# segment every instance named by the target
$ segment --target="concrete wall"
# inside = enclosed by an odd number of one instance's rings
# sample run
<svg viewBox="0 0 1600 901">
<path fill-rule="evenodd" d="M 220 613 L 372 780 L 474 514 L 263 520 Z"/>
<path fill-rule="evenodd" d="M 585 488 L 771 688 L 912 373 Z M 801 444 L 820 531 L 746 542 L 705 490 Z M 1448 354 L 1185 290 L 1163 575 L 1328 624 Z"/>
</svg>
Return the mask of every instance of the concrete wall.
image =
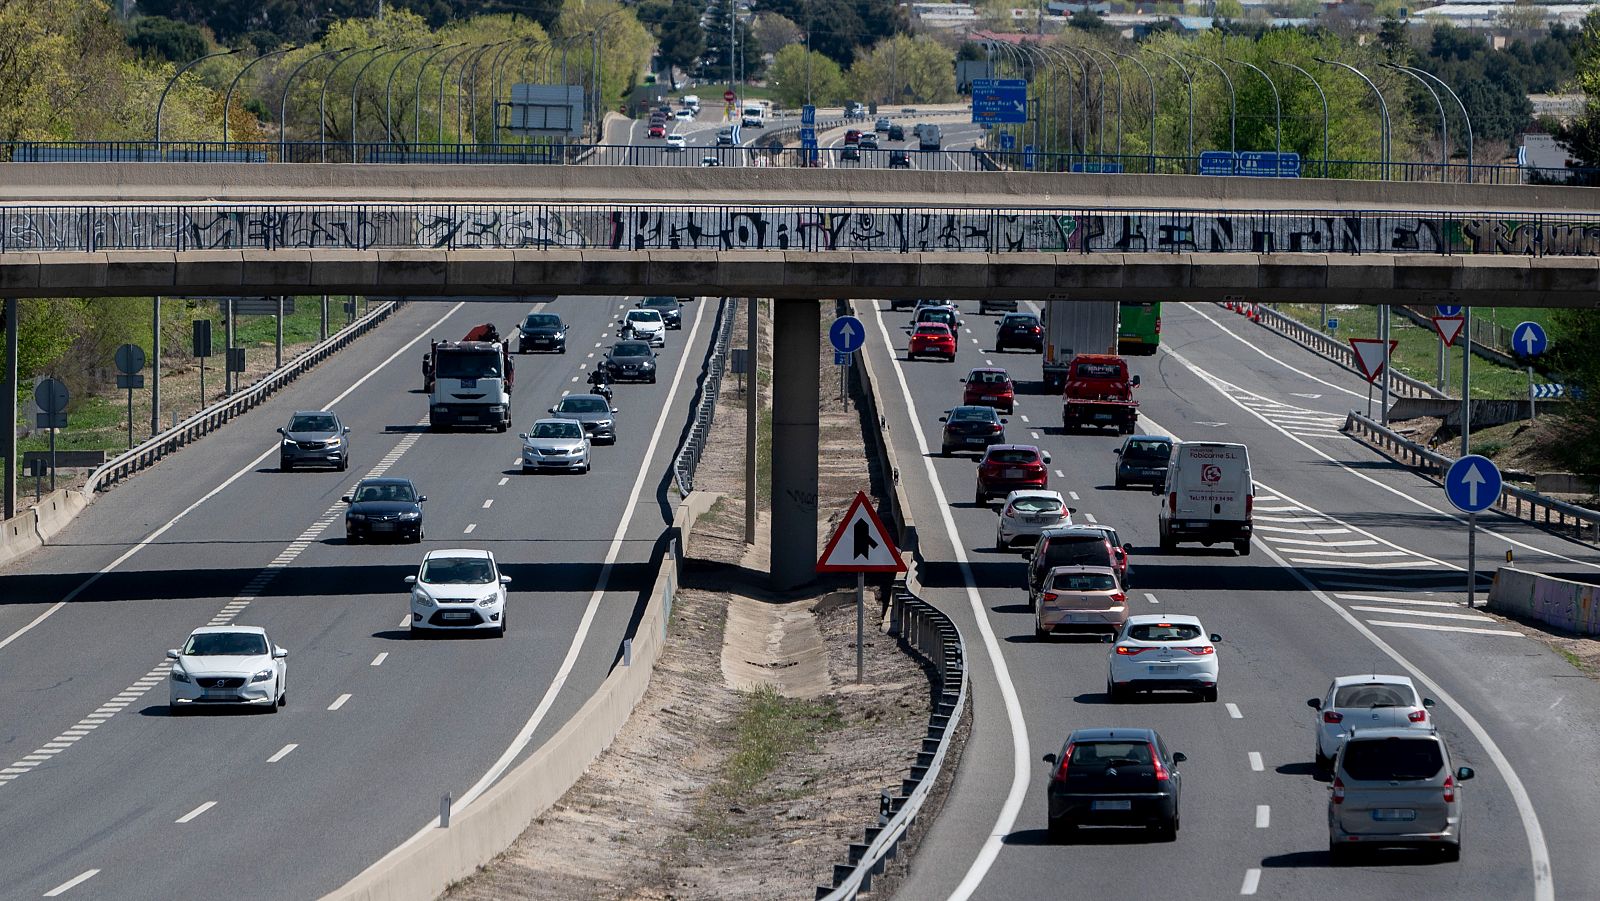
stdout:
<svg viewBox="0 0 1600 901">
<path fill-rule="evenodd" d="M 1140 205 L 1155 208 L 1230 210 L 1275 209 L 1478 211 L 1592 213 L 1600 208 L 1600 189 L 1583 187 L 1414 183 L 1319 179 L 1289 179 L 1155 175 L 845 169 L 797 169 L 677 166 L 405 165 L 170 163 L 0 163 L 0 201 L 53 202 L 96 199 L 122 202 L 354 200 L 503 200 L 515 198 L 612 202 L 620 196 L 641 202 L 747 203 L 757 198 L 766 203 L 927 204 L 994 207 L 1019 203 L 1096 207 Z"/>
<path fill-rule="evenodd" d="M 1587 635 L 1600 635 L 1600 586 L 1570 581 L 1512 567 L 1502 567 L 1497 570 L 1490 592 L 1488 606 L 1490 610 L 1515 617 L 1540 621 L 1567 631 Z"/>
<path fill-rule="evenodd" d="M 68 525 L 77 514 L 87 506 L 88 499 L 80 490 L 60 489 L 42 497 L 37 504 L 30 505 L 16 516 L 0 524 L 0 567 L 28 552 L 45 544 Z"/>
<path fill-rule="evenodd" d="M 924 297 L 1216 301 L 1240 292 L 1257 301 L 1361 303 L 1464 303 L 1591 308 L 1600 303 L 1600 261 L 1592 257 L 1492 257 L 1387 254 L 1111 253 L 1030 253 L 746 250 L 470 249 L 343 250 L 303 249 L 0 253 L 0 296 L 32 297 L 215 294 L 253 295 L 342 293 L 444 296 L 554 294 L 614 294 L 749 295 L 787 299 Z"/>
</svg>

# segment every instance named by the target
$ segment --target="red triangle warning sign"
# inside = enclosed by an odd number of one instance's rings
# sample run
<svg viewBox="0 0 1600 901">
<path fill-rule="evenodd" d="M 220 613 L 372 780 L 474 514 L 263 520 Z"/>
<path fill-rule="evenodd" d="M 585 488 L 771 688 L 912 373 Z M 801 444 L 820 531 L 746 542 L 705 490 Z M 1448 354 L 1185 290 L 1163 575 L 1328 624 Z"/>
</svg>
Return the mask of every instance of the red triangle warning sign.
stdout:
<svg viewBox="0 0 1600 901">
<path fill-rule="evenodd" d="M 846 515 L 827 544 L 816 566 L 817 572 L 905 572 L 906 568 L 895 545 L 864 492 L 858 492 Z"/>
<path fill-rule="evenodd" d="M 1361 339 L 1353 338 L 1348 340 L 1358 367 L 1368 382 L 1374 382 L 1381 377 L 1389 356 L 1398 344 L 1397 340 L 1389 340 L 1385 349 L 1385 342 L 1375 339 Z"/>
<path fill-rule="evenodd" d="M 1436 316 L 1431 319 L 1445 346 L 1453 346 L 1463 329 L 1465 321 L 1463 316 Z"/>
</svg>

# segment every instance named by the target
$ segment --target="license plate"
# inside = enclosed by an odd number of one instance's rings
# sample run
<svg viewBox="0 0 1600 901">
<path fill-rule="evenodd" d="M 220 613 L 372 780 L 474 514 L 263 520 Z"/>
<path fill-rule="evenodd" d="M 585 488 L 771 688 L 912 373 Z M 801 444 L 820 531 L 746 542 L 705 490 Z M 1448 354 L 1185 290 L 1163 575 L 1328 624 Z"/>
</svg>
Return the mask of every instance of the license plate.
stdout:
<svg viewBox="0 0 1600 901">
<path fill-rule="evenodd" d="M 464 415 L 460 417 L 460 421 L 467 422 L 473 422 L 477 421 L 479 417 L 475 415 Z"/>
<path fill-rule="evenodd" d="M 213 699 L 230 699 L 236 697 L 235 691 L 227 689 L 208 689 L 203 692 L 203 697 Z"/>
<path fill-rule="evenodd" d="M 1112 419 L 1112 414 L 1106 413 L 1097 413 L 1092 415 L 1095 420 L 1108 420 Z"/>
<path fill-rule="evenodd" d="M 1118 811 L 1126 811 L 1131 810 L 1131 800 L 1099 800 L 1091 802 L 1091 810 Z"/>
<path fill-rule="evenodd" d="M 1177 673 L 1180 668 L 1176 665 L 1149 665 L 1148 670 L 1151 674 L 1168 674 Z"/>
<path fill-rule="evenodd" d="M 989 395 L 985 395 L 982 399 L 986 401 L 998 401 L 1000 398 L 997 396 Z"/>
<path fill-rule="evenodd" d="M 470 611 L 446 611 L 441 613 L 442 619 L 453 620 L 461 620 L 468 619 L 470 615 Z"/>
<path fill-rule="evenodd" d="M 1416 817 L 1416 811 L 1412 809 L 1402 809 L 1389 808 L 1385 809 L 1373 809 L 1372 818 L 1376 821 L 1413 821 Z"/>
<path fill-rule="evenodd" d="M 970 444 L 983 444 L 985 439 L 981 438 L 967 438 L 966 442 Z"/>
<path fill-rule="evenodd" d="M 1093 616 L 1085 614 L 1069 614 L 1066 620 L 1070 623 L 1089 623 L 1095 620 Z"/>
<path fill-rule="evenodd" d="M 1024 472 L 1019 469 L 1008 469 L 1004 471 L 1004 478 L 1011 479 L 1023 478 Z"/>
<path fill-rule="evenodd" d="M 1026 523 L 1035 524 L 1046 522 L 1046 517 L 1039 515 L 1028 515 L 1022 518 Z"/>
<path fill-rule="evenodd" d="M 1183 527 L 1193 529 L 1204 528 L 1207 523 L 1200 521 L 1190 521 L 1182 523 Z"/>
<path fill-rule="evenodd" d="M 392 531 L 395 527 L 394 523 L 381 522 L 379 523 L 373 523 L 371 528 L 375 531 Z"/>
</svg>

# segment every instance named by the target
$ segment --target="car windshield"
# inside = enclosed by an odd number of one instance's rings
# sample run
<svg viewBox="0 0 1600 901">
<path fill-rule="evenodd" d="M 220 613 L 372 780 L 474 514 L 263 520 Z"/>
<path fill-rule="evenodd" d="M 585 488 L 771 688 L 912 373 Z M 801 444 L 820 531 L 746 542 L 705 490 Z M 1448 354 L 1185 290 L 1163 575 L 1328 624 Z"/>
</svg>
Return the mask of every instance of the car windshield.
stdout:
<svg viewBox="0 0 1600 901">
<path fill-rule="evenodd" d="M 648 344 L 638 343 L 621 343 L 614 346 L 612 352 L 612 356 L 617 357 L 641 357 L 650 355 L 650 350 Z"/>
<path fill-rule="evenodd" d="M 637 310 L 629 311 L 626 317 L 630 322 L 647 322 L 658 323 L 662 321 L 660 313 L 655 310 L 642 310 Z"/>
<path fill-rule="evenodd" d="M 938 324 L 925 324 L 918 327 L 916 334 L 920 336 L 946 336 L 950 333 L 946 326 Z"/>
<path fill-rule="evenodd" d="M 541 422 L 535 426 L 532 437 L 542 439 L 576 439 L 582 437 L 582 429 L 577 423 L 569 422 Z"/>
<path fill-rule="evenodd" d="M 1166 642 L 1189 641 L 1198 638 L 1201 634 L 1200 628 L 1194 624 L 1172 623 L 1148 623 L 1131 626 L 1128 633 L 1129 637 L 1139 641 L 1152 642 Z"/>
<path fill-rule="evenodd" d="M 486 558 L 471 557 L 467 558 L 441 557 L 430 559 L 424 563 L 419 581 L 428 584 L 486 584 L 492 582 L 494 577 L 492 563 Z"/>
<path fill-rule="evenodd" d="M 1071 538 L 1058 536 L 1049 540 L 1043 562 L 1046 566 L 1079 565 L 1107 565 L 1109 557 L 1104 538 L 1086 535 L 1081 537 Z"/>
<path fill-rule="evenodd" d="M 416 494 L 409 484 L 392 483 L 390 484 L 364 484 L 358 487 L 354 497 L 354 502 L 415 502 Z"/>
<path fill-rule="evenodd" d="M 1436 775 L 1443 766 L 1444 762 L 1439 743 L 1431 738 L 1418 738 L 1412 739 L 1391 737 L 1382 739 L 1348 741 L 1342 753 L 1344 770 L 1353 779 L 1364 781 L 1411 781 L 1428 779 Z"/>
<path fill-rule="evenodd" d="M 194 634 L 190 636 L 182 652 L 185 656 L 258 656 L 267 654 L 267 642 L 262 634 L 250 632 L 207 632 Z"/>
<path fill-rule="evenodd" d="M 1051 586 L 1055 591 L 1110 591 L 1116 588 L 1115 578 L 1109 573 L 1062 573 L 1056 575 L 1052 581 Z"/>
<path fill-rule="evenodd" d="M 1058 513 L 1062 511 L 1063 505 L 1062 501 L 1056 498 L 1039 496 L 1028 496 L 1015 499 L 1012 505 L 1013 509 L 1018 512 L 1029 513 Z"/>
<path fill-rule="evenodd" d="M 649 297 L 644 302 L 644 306 L 654 308 L 665 308 L 670 309 L 677 306 L 677 300 L 673 297 Z"/>
<path fill-rule="evenodd" d="M 330 414 L 304 414 L 292 417 L 288 430 L 292 432 L 331 432 L 336 430 L 336 419 Z"/>
<path fill-rule="evenodd" d="M 523 327 L 528 329 L 543 328 L 559 328 L 561 320 L 558 315 L 537 313 L 535 314 L 529 314 L 524 321 Z"/>
<path fill-rule="evenodd" d="M 945 308 L 928 308 L 919 313 L 917 318 L 919 322 L 937 322 L 949 325 L 953 324 L 956 317 L 953 312 Z"/>
<path fill-rule="evenodd" d="M 992 408 L 984 407 L 958 407 L 950 413 L 949 418 L 950 422 L 971 421 L 992 421 L 996 418 Z"/>
<path fill-rule="evenodd" d="M 560 412 L 571 413 L 609 413 L 609 406 L 604 398 L 597 396 L 569 396 L 561 401 L 557 408 Z"/>
<path fill-rule="evenodd" d="M 1160 461 L 1165 461 L 1169 458 L 1171 445 L 1167 442 L 1157 441 L 1130 441 L 1124 446 L 1123 455 L 1125 459 Z"/>
<path fill-rule="evenodd" d="M 502 373 L 501 355 L 496 351 L 489 350 L 477 351 L 441 350 L 436 354 L 435 369 L 435 377 L 443 379 L 499 378 Z"/>
<path fill-rule="evenodd" d="M 1104 767 L 1116 764 L 1151 765 L 1152 761 L 1148 741 L 1096 741 L 1094 742 L 1075 742 L 1071 747 L 1069 766 Z"/>
<path fill-rule="evenodd" d="M 1038 462 L 1037 452 L 1029 449 L 1002 449 L 1000 450 L 991 450 L 986 457 L 986 462 L 995 463 L 1034 463 Z"/>
<path fill-rule="evenodd" d="M 1414 694 L 1409 686 L 1389 683 L 1344 686 L 1336 690 L 1333 707 L 1341 708 L 1411 707 L 1415 704 Z"/>
<path fill-rule="evenodd" d="M 1038 320 L 1034 317 L 1030 315 L 1011 314 L 1004 317 L 1001 323 L 1002 326 L 1033 326 L 1038 324 Z"/>
<path fill-rule="evenodd" d="M 976 371 L 969 375 L 968 383 L 989 384 L 1003 384 L 1009 381 L 1007 373 L 1000 371 Z"/>
</svg>

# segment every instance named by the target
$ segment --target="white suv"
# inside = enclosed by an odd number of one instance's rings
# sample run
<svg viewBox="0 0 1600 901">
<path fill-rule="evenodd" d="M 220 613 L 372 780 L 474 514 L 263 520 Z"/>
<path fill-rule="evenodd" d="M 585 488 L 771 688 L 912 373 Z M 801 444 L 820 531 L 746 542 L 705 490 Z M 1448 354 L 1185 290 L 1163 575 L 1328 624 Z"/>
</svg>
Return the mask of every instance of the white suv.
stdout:
<svg viewBox="0 0 1600 901">
<path fill-rule="evenodd" d="M 424 630 L 482 630 L 495 632 L 498 637 L 504 637 L 506 630 L 506 584 L 512 580 L 499 572 L 493 554 L 487 550 L 467 549 L 440 549 L 426 553 L 417 575 L 405 577 L 405 582 L 411 586 L 411 635 L 416 636 Z"/>
<path fill-rule="evenodd" d="M 1438 730 L 1428 710 L 1436 704 L 1432 699 L 1420 697 L 1411 679 L 1405 676 L 1368 674 L 1335 677 L 1322 698 L 1311 698 L 1306 703 L 1317 712 L 1315 762 L 1318 772 L 1327 772 L 1344 741 L 1358 729 L 1379 728 L 1411 729 L 1431 735 Z"/>
</svg>

